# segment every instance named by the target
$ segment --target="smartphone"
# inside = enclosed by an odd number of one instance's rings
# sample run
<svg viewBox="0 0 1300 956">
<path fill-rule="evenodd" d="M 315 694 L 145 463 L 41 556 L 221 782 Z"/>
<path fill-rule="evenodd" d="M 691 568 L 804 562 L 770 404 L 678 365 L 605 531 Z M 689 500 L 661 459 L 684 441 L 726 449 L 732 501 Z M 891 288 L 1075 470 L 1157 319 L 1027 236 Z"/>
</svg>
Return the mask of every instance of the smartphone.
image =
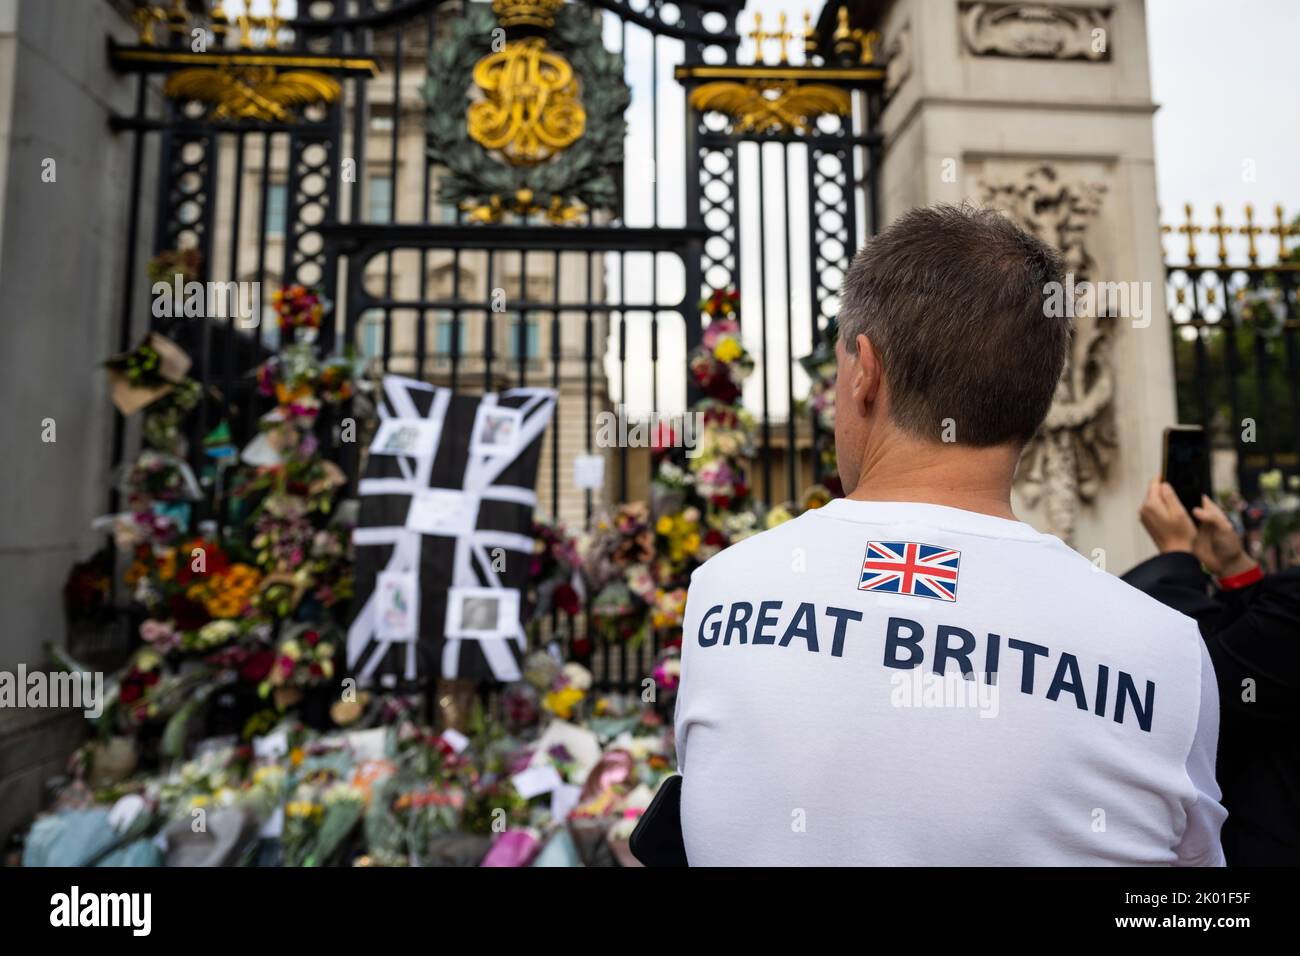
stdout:
<svg viewBox="0 0 1300 956">
<path fill-rule="evenodd" d="M 1179 426 L 1167 427 L 1164 432 L 1162 480 L 1169 483 L 1190 515 L 1193 508 L 1200 506 L 1202 496 L 1212 496 L 1210 481 L 1210 460 L 1208 444 L 1204 430 L 1201 426 Z"/>
<path fill-rule="evenodd" d="M 682 779 L 681 774 L 674 774 L 662 782 L 649 805 L 640 818 L 631 836 L 629 845 L 633 855 L 646 867 L 683 867 L 688 865 L 681 825 L 680 806 Z"/>
</svg>

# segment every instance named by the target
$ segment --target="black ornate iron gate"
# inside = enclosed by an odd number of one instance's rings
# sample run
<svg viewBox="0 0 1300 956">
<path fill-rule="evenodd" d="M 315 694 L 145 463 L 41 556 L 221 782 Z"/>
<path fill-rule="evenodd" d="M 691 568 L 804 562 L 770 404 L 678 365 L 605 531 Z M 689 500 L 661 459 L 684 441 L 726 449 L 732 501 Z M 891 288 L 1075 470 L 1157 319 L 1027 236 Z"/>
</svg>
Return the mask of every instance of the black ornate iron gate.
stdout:
<svg viewBox="0 0 1300 956">
<path fill-rule="evenodd" d="M 140 73 L 136 112 L 111 122 L 135 136 L 130 251 L 141 228 L 146 147 L 158 149 L 154 251 L 192 247 L 202 254 L 207 279 L 256 282 L 267 290 L 295 283 L 323 287 L 338 305 L 319 338 L 325 350 L 355 346 L 386 369 L 471 391 L 511 384 L 550 385 L 561 395 L 545 454 L 538 499 L 552 513 L 580 523 L 602 504 L 588 491 L 575 498 L 561 476 L 565 460 L 594 449 L 596 412 L 620 404 L 632 416 L 683 410 L 689 400 L 685 359 L 703 331 L 697 300 L 717 289 L 740 291 L 745 339 L 760 363 L 746 396 L 761 426 L 760 496 L 774 502 L 796 496 L 814 423 L 796 412 L 806 385 L 794 359 L 811 350 L 836 309 L 839 280 L 865 234 L 876 229 L 875 191 L 881 140 L 872 130 L 884 80 L 867 38 L 840 17 L 835 31 L 779 22 L 742 31 L 743 0 L 603 0 L 567 5 L 547 0 L 498 0 L 492 5 L 503 36 L 476 33 L 492 17 L 487 4 L 421 0 L 300 0 L 292 20 L 261 15 L 222 21 L 219 5 L 192 0 L 187 7 L 143 11 L 141 43 L 110 49 L 118 69 Z M 444 198 L 464 172 L 448 139 L 448 115 L 437 109 L 440 82 L 459 65 L 457 44 L 485 44 L 534 35 L 563 8 L 566 30 L 597 39 L 568 58 L 624 79 L 631 101 L 605 105 L 627 118 L 616 161 L 607 164 L 613 194 L 556 191 L 549 204 L 511 181 L 509 164 L 479 172 L 502 187 L 495 194 Z M 275 345 L 273 322 L 242 331 L 233 321 L 207 321 L 182 332 L 200 379 L 219 388 L 250 435 L 263 408 L 242 371 L 258 351 Z M 139 265 L 128 251 L 121 317 L 122 348 L 142 332 Z M 628 448 L 620 448 L 610 496 L 624 501 L 638 489 L 640 465 Z M 121 459 L 128 435 L 119 421 L 114 452 Z M 148 81 L 158 74 L 168 77 L 161 99 Z M 195 436 L 216 424 L 198 416 Z M 818 23 L 836 24 L 835 11 L 823 11 Z"/>
</svg>

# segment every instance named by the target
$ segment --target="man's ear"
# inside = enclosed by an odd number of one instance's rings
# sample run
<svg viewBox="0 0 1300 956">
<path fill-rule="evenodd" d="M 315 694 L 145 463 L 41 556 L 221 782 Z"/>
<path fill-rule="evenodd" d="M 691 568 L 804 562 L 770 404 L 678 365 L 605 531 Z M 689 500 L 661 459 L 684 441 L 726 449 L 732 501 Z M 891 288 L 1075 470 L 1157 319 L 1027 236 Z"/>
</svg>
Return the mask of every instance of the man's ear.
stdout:
<svg viewBox="0 0 1300 956">
<path fill-rule="evenodd" d="M 859 334 L 856 338 L 856 355 L 851 357 L 853 361 L 852 382 L 852 396 L 857 407 L 865 412 L 876 402 L 881 387 L 882 371 L 877 352 L 867 335 Z"/>
</svg>

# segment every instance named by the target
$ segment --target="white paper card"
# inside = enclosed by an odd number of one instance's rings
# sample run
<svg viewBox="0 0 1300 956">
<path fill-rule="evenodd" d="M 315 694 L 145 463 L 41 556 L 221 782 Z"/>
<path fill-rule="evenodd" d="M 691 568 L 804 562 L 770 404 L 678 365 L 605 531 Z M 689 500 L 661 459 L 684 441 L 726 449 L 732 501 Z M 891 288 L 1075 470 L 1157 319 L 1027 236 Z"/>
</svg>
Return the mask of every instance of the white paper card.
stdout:
<svg viewBox="0 0 1300 956">
<path fill-rule="evenodd" d="M 387 728 L 378 727 L 361 731 L 352 731 L 344 734 L 343 738 L 352 750 L 355 761 L 359 764 L 367 761 L 378 760 L 384 758 Z"/>
<path fill-rule="evenodd" d="M 605 459 L 603 455 L 593 454 L 582 454 L 575 457 L 573 464 L 573 480 L 576 488 L 580 489 L 601 490 L 604 485 L 604 477 Z"/>
<path fill-rule="evenodd" d="M 472 533 L 477 519 L 477 507 L 474 497 L 462 491 L 449 489 L 422 489 L 412 495 L 405 527 L 410 530 L 428 535 L 458 536 Z"/>
<path fill-rule="evenodd" d="M 379 640 L 406 642 L 414 642 L 418 637 L 419 599 L 418 577 L 416 571 L 381 571 L 377 576 L 375 595 L 375 625 L 376 635 Z"/>
<path fill-rule="evenodd" d="M 532 766 L 512 776 L 512 783 L 520 795 L 526 800 L 553 791 L 563 784 L 563 779 L 553 764 L 547 764 Z"/>
<path fill-rule="evenodd" d="M 454 752 L 458 754 L 464 751 L 469 744 L 469 738 L 462 733 L 452 728 L 448 728 L 441 733 L 441 738 L 451 747 Z"/>
<path fill-rule="evenodd" d="M 571 784 L 562 784 L 551 792 L 551 817 L 558 821 L 565 820 L 578 804 L 582 793 L 582 787 Z"/>
<path fill-rule="evenodd" d="M 430 419 L 407 418 L 388 418 L 381 421 L 370 446 L 370 453 L 375 454 L 402 455 L 419 457 L 432 455 L 436 448 L 439 436 L 439 423 Z"/>
<path fill-rule="evenodd" d="M 283 731 L 279 731 L 260 737 L 254 737 L 253 742 L 254 756 L 260 760 L 275 761 L 287 755 L 289 750 L 287 733 Z"/>
<path fill-rule="evenodd" d="M 284 820 L 284 811 L 282 806 L 277 806 L 260 830 L 260 836 L 268 838 L 276 838 L 282 835 Z"/>
</svg>

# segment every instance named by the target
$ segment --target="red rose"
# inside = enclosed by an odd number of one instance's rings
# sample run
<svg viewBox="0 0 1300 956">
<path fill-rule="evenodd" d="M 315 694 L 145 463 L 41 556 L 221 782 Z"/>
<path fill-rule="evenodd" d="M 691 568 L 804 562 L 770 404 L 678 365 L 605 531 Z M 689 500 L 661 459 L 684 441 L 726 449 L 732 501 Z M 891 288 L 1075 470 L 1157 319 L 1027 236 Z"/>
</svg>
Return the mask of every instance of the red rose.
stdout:
<svg viewBox="0 0 1300 956">
<path fill-rule="evenodd" d="M 134 683 L 123 683 L 120 688 L 119 695 L 119 699 L 123 704 L 128 704 L 140 698 L 142 692 L 140 686 Z"/>
<path fill-rule="evenodd" d="M 558 586 L 555 590 L 553 596 L 553 602 L 555 606 L 568 615 L 576 615 L 580 609 L 580 601 L 577 593 L 573 587 L 566 583 Z"/>
<path fill-rule="evenodd" d="M 320 633 L 314 630 L 309 630 L 304 633 L 304 639 L 309 646 L 314 646 L 318 644 L 320 640 Z"/>
<path fill-rule="evenodd" d="M 239 671 L 240 679 L 249 684 L 258 684 L 268 676 L 275 661 L 275 653 L 267 649 L 251 653 Z"/>
<path fill-rule="evenodd" d="M 177 629 L 183 631 L 197 630 L 209 622 L 211 618 L 204 606 L 181 595 L 173 595 L 169 602 L 169 608 Z"/>
</svg>

